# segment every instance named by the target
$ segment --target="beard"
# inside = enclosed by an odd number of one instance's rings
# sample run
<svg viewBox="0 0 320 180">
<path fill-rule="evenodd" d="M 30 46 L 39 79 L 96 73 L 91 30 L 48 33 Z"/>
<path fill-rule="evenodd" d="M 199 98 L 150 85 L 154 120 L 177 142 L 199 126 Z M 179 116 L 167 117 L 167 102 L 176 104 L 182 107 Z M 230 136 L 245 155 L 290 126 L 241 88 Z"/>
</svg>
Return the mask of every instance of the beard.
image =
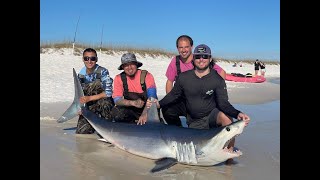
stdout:
<svg viewBox="0 0 320 180">
<path fill-rule="evenodd" d="M 203 67 L 202 68 L 194 64 L 195 69 L 198 70 L 204 70 L 208 69 L 210 64 L 207 65 Z"/>
<path fill-rule="evenodd" d="M 127 69 L 129 70 L 125 70 L 125 74 L 130 77 L 134 77 L 138 70 L 136 69 Z"/>
<path fill-rule="evenodd" d="M 129 75 L 128 73 L 129 78 L 130 77 L 134 77 L 136 73 L 132 74 Z"/>
</svg>

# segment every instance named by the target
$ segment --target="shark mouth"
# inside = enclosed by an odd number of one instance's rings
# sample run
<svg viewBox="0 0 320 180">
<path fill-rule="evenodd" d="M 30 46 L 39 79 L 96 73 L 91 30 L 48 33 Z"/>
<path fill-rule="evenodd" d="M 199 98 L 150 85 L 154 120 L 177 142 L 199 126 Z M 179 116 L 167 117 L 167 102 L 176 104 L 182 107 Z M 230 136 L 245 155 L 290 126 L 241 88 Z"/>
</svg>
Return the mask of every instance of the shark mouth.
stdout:
<svg viewBox="0 0 320 180">
<path fill-rule="evenodd" d="M 236 135 L 232 137 L 232 138 L 227 141 L 223 147 L 223 151 L 229 153 L 234 154 L 238 156 L 242 155 L 242 153 L 238 148 L 232 147 L 228 148 L 229 143 L 233 140 L 234 140 L 236 136 L 239 136 L 239 134 L 236 134 Z"/>
</svg>

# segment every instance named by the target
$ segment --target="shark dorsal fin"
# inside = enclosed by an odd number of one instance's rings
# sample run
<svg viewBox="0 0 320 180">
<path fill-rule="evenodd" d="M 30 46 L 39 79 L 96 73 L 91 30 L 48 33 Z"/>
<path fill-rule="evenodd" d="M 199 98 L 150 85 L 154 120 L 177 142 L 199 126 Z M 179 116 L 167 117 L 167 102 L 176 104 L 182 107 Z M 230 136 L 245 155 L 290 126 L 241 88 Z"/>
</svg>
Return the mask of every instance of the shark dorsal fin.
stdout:
<svg viewBox="0 0 320 180">
<path fill-rule="evenodd" d="M 152 104 L 150 108 L 149 108 L 147 113 L 148 115 L 147 122 L 156 122 L 160 123 L 160 120 L 158 110 L 155 102 L 154 101 L 155 98 L 151 97 Z"/>
</svg>

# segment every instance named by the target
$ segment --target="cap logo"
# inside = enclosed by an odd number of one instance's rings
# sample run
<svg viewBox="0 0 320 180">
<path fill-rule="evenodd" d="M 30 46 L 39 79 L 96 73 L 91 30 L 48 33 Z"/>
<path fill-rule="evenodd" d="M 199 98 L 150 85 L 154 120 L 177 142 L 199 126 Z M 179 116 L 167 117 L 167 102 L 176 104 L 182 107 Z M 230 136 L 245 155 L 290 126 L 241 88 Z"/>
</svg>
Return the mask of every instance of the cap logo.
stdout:
<svg viewBox="0 0 320 180">
<path fill-rule="evenodd" d="M 199 53 L 205 53 L 206 52 L 206 48 L 204 47 L 199 47 L 198 50 Z"/>
</svg>

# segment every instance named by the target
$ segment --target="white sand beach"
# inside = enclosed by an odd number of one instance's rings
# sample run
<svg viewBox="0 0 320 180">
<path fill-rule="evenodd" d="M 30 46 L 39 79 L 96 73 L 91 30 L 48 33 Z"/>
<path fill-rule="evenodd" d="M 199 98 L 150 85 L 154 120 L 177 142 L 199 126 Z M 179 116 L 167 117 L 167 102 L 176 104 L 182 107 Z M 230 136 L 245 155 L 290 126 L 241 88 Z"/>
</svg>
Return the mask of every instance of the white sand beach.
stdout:
<svg viewBox="0 0 320 180">
<path fill-rule="evenodd" d="M 184 179 L 188 180 L 203 179 L 236 180 L 275 180 L 280 179 L 280 65 L 266 65 L 266 82 L 260 83 L 241 83 L 226 81 L 230 102 L 238 109 L 246 113 L 251 117 L 251 121 L 242 134 L 236 138 L 236 147 L 242 151 L 243 155 L 235 159 L 236 164 L 229 166 L 222 164 L 208 167 L 190 166 L 178 164 L 166 170 L 153 174 L 149 172 L 154 166 L 154 161 L 127 153 L 107 143 L 97 140 L 98 136 L 94 134 L 88 135 L 75 135 L 77 117 L 64 123 L 57 123 L 56 121 L 73 101 L 74 95 L 72 68 L 78 71 L 84 66 L 80 56 L 71 55 L 71 49 L 46 49 L 40 55 L 40 179 L 45 180 L 57 179 L 64 180 L 76 180 L 97 179 L 101 180 L 118 179 Z M 166 70 L 171 58 L 159 56 L 154 58 L 150 56 L 143 57 L 137 54 L 138 60 L 144 64 L 140 69 L 145 69 L 152 73 L 156 82 L 159 100 L 165 95 Z M 120 63 L 121 55 L 126 52 L 118 52 L 113 55 L 103 54 L 98 54 L 99 58 L 98 64 L 107 68 L 112 78 L 122 71 L 116 70 Z M 243 67 L 232 67 L 232 63 L 222 62 L 216 62 L 228 73 L 254 73 L 253 61 L 251 65 L 243 63 Z"/>
</svg>

